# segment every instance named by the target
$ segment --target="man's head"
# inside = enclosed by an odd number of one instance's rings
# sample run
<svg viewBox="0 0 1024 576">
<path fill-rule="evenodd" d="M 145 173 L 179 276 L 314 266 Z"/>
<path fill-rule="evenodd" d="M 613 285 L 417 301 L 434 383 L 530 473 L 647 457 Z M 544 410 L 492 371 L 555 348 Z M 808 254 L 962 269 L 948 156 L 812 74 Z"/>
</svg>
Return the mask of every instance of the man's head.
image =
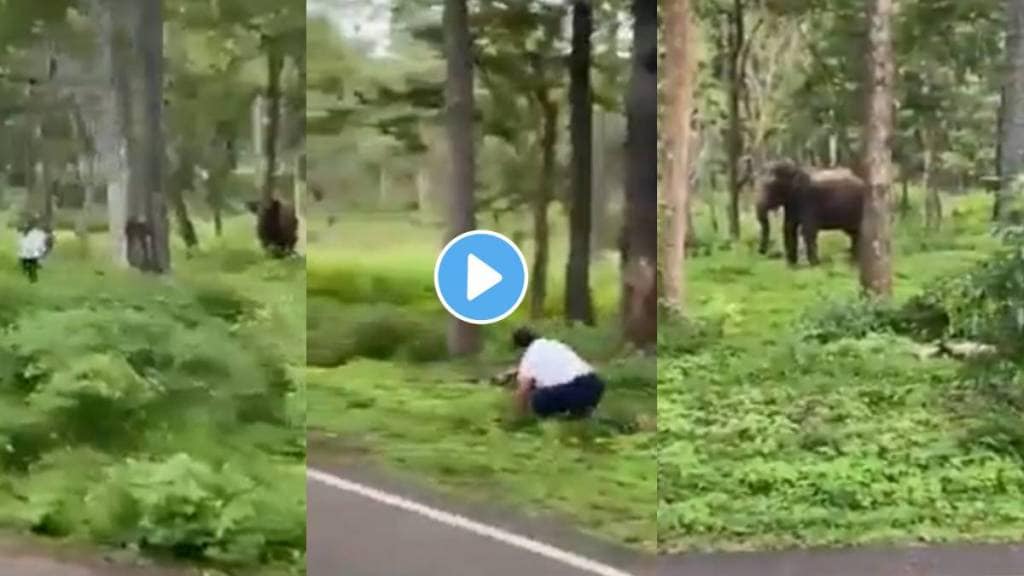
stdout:
<svg viewBox="0 0 1024 576">
<path fill-rule="evenodd" d="M 531 329 L 527 327 L 519 327 L 513 334 L 513 343 L 516 348 L 524 349 L 530 346 L 539 336 Z"/>
</svg>

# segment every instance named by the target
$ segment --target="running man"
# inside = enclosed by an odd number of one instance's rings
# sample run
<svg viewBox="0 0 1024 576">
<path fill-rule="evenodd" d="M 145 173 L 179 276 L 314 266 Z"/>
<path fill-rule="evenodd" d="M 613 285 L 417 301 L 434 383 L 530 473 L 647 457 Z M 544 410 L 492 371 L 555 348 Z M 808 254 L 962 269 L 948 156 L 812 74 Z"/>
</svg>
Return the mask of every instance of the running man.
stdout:
<svg viewBox="0 0 1024 576">
<path fill-rule="evenodd" d="M 37 225 L 33 217 L 23 226 L 19 237 L 18 254 L 21 267 L 30 282 L 35 283 L 38 279 L 38 271 L 41 261 L 49 251 L 49 235 Z"/>
</svg>

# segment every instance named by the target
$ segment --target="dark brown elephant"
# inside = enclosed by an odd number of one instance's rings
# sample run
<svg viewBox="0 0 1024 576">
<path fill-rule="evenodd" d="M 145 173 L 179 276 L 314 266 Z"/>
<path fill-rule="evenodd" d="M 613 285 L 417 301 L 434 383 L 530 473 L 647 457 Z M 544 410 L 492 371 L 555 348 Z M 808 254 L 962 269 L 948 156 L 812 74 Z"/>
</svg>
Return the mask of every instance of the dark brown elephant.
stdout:
<svg viewBox="0 0 1024 576">
<path fill-rule="evenodd" d="M 857 254 L 864 200 L 868 190 L 865 182 L 848 169 L 842 168 L 823 170 L 805 170 L 790 162 L 778 162 L 770 168 L 768 181 L 763 185 L 756 207 L 757 215 L 761 228 L 759 251 L 762 255 L 767 252 L 770 236 L 769 213 L 780 207 L 784 210 L 784 242 L 787 261 L 791 265 L 796 265 L 798 258 L 798 234 L 804 239 L 808 263 L 815 267 L 819 262 L 817 248 L 817 233 L 822 230 L 843 230 L 851 239 L 850 253 L 852 258 L 856 258 Z"/>
<path fill-rule="evenodd" d="M 283 203 L 275 198 L 267 203 L 252 201 L 246 203 L 247 209 L 257 216 L 257 235 L 262 246 L 273 256 L 279 258 L 294 254 L 294 249 L 298 239 L 297 236 L 298 222 L 296 214 L 292 206 Z"/>
</svg>

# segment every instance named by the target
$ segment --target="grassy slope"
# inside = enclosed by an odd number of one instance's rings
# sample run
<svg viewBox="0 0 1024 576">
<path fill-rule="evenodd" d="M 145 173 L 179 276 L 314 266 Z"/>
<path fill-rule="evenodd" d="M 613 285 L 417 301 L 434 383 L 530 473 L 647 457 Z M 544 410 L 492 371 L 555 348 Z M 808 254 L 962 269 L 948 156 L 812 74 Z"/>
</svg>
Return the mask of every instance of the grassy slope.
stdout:
<svg viewBox="0 0 1024 576">
<path fill-rule="evenodd" d="M 393 360 L 358 359 L 335 368 L 309 370 L 309 427 L 341 435 L 398 472 L 420 474 L 465 498 L 498 499 L 530 509 L 568 517 L 592 533 L 647 549 L 654 547 L 654 362 L 640 358 L 613 358 L 614 325 L 590 330 L 547 325 L 610 374 L 614 385 L 596 421 L 586 424 L 517 422 L 509 415 L 509 393 L 484 383 L 486 377 L 516 359 L 507 344 L 508 330 L 524 317 L 518 312 L 514 318 L 485 330 L 487 346 L 482 358 L 472 363 L 436 362 L 421 365 Z M 443 340 L 445 317 L 432 289 L 432 269 L 442 234 L 437 229 L 407 222 L 406 216 L 354 215 L 329 228 L 313 223 L 308 282 L 311 296 L 319 305 L 309 313 L 334 315 L 339 329 L 310 329 L 310 346 L 348 337 L 344 326 L 364 313 L 364 309 L 384 302 L 396 305 L 397 314 L 422 318 L 429 327 L 425 335 Z M 601 263 L 595 272 L 595 299 L 605 312 L 617 305 L 617 271 L 613 260 Z M 553 268 L 548 308 L 557 311 L 561 297 L 561 270 Z M 555 245 L 552 262 L 564 262 L 564 244 Z"/>
<path fill-rule="evenodd" d="M 106 238 L 97 234 L 90 239 L 90 257 L 85 257 L 73 235 L 60 235 L 55 253 L 46 263 L 35 291 L 30 294 L 13 257 L 14 235 L 6 226 L 0 226 L 0 284 L 6 295 L 26 294 L 20 304 L 0 308 L 16 322 L 53 307 L 84 310 L 99 305 L 117 315 L 121 309 L 135 309 L 154 316 L 167 303 L 184 314 L 197 313 L 201 319 L 204 307 L 233 306 L 237 297 L 255 304 L 244 327 L 235 328 L 258 334 L 267 345 L 275 347 L 290 365 L 302 366 L 305 303 L 303 262 L 268 262 L 252 247 L 250 218 L 228 220 L 225 239 L 215 242 L 208 227 L 200 226 L 205 248 L 193 258 L 186 258 L 180 246 L 175 246 L 173 277 L 157 279 L 144 277 L 130 271 L 115 270 L 108 264 Z M 199 461 L 219 462 L 250 477 L 280 503 L 281 518 L 265 518 L 267 538 L 281 538 L 281 531 L 294 529 L 292 519 L 304 513 L 304 464 L 290 445 L 302 425 L 304 401 L 300 387 L 288 398 L 292 429 L 260 423 L 242 427 L 215 438 L 201 420 L 193 429 L 160 433 L 155 430 L 128 452 L 113 448 L 96 450 L 72 443 L 47 455 L 44 462 L 25 472 L 8 470 L 0 480 L 0 526 L 14 530 L 39 529 L 40 512 L 56 517 L 45 530 L 76 540 L 98 537 L 98 526 L 111 519 L 102 517 L 103 511 L 87 502 L 53 504 L 56 500 L 88 488 L 106 468 L 137 458 L 162 458 L 181 452 Z M 247 564 L 242 573 L 293 574 L 301 562 L 300 549 L 289 562 L 259 568 Z M 170 516 L 150 520 L 157 525 L 167 521 L 168 535 L 186 529 Z M 0 394 L 0 411 L 16 409 L 12 396 Z M 194 485 L 192 497 L 209 487 Z M 75 524 L 65 529 L 59 525 L 68 520 Z M 179 532 L 184 542 L 190 538 L 187 532 Z M 182 500 L 179 507 L 183 512 L 188 505 Z M 195 308 L 204 297 L 213 298 Z"/>
<path fill-rule="evenodd" d="M 823 253 L 834 261 L 817 270 L 789 271 L 780 260 L 765 260 L 748 249 L 698 258 L 688 263 L 690 307 L 694 315 L 724 319 L 724 336 L 687 353 L 659 353 L 659 547 L 666 551 L 694 549 L 737 549 L 971 538 L 1019 538 L 1024 525 L 1024 468 L 1018 460 L 964 440 L 963 432 L 974 418 L 958 404 L 958 366 L 950 360 L 918 360 L 908 341 L 878 334 L 821 345 L 799 339 L 802 318 L 827 301 L 852 297 L 858 292 L 856 271 L 843 262 L 845 238 L 828 234 Z M 984 257 L 994 244 L 985 231 L 990 198 L 978 195 L 953 201 L 944 231 L 928 239 L 911 225 L 896 224 L 895 278 L 897 299 L 903 299 Z"/>
</svg>

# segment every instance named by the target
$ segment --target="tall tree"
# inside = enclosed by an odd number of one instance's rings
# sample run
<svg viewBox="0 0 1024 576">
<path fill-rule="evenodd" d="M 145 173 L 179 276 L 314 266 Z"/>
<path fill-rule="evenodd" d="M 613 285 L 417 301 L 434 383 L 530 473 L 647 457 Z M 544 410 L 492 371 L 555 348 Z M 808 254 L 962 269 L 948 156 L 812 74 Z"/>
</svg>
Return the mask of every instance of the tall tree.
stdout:
<svg viewBox="0 0 1024 576">
<path fill-rule="evenodd" d="M 681 311 L 684 303 L 684 261 L 688 227 L 687 207 L 689 199 L 691 154 L 692 154 L 691 117 L 693 109 L 693 94 L 696 69 L 696 58 L 693 52 L 695 29 L 690 11 L 690 0 L 670 0 L 665 7 L 665 22 L 667 43 L 665 88 L 667 120 L 664 147 L 665 160 L 664 207 L 666 226 L 663 239 L 662 284 L 660 296 L 672 310 Z"/>
<path fill-rule="evenodd" d="M 657 224 L 658 136 L 657 132 L 658 106 L 657 66 L 658 58 L 658 27 L 657 0 L 633 0 L 633 50 L 627 102 L 627 142 L 626 207 L 624 236 L 623 301 L 623 326 L 625 339 L 639 347 L 647 347 L 657 339 Z"/>
<path fill-rule="evenodd" d="M 467 0 L 445 0 L 443 18 L 447 72 L 445 94 L 451 175 L 448 217 L 448 239 L 453 238 L 457 235 L 475 228 L 475 162 L 473 118 L 474 108 L 472 55 Z M 479 351 L 481 342 L 478 328 L 453 317 L 450 321 L 448 336 L 448 347 L 451 354 L 457 356 L 471 355 Z"/>
<path fill-rule="evenodd" d="M 885 298 L 891 296 L 892 287 L 889 192 L 892 184 L 892 160 L 891 139 L 893 131 L 893 95 L 894 65 L 892 35 L 893 0 L 868 0 L 869 34 L 867 89 L 867 104 L 864 166 L 870 191 L 865 201 L 860 252 L 860 280 L 865 291 L 873 296 Z"/>
<path fill-rule="evenodd" d="M 1020 186 L 1017 182 L 1024 164 L 1024 0 L 1008 0 L 1006 4 L 1007 10 L 1006 27 L 1006 65 L 1002 96 L 1002 103 L 999 157 L 1001 186 L 997 197 L 996 210 L 996 218 L 1004 222 L 1010 217 L 1019 198 Z"/>
<path fill-rule="evenodd" d="M 593 16 L 590 0 L 574 0 L 573 5 L 571 53 L 569 60 L 569 73 L 570 79 L 569 96 L 571 113 L 570 126 L 572 153 L 571 165 L 572 189 L 570 207 L 570 248 L 566 274 L 565 311 L 568 319 L 590 325 L 595 321 L 589 282 L 590 248 L 592 219 L 592 201 L 593 99 L 590 74 L 591 68 L 591 38 L 593 31 Z"/>
<path fill-rule="evenodd" d="M 745 74 L 745 66 L 743 57 L 745 42 L 745 0 L 733 0 L 733 7 L 729 15 L 729 87 L 729 122 L 728 147 L 729 161 L 728 165 L 729 187 L 729 231 L 732 238 L 737 240 L 740 236 L 740 193 L 744 184 L 740 171 L 744 148 L 743 129 L 743 119 L 741 115 L 741 104 L 744 98 Z"/>
<path fill-rule="evenodd" d="M 162 0 L 138 0 L 137 19 L 133 39 L 138 52 L 139 65 L 137 69 L 141 72 L 140 125 L 139 152 L 135 157 L 140 164 L 140 175 L 136 188 L 131 190 L 127 236 L 128 244 L 128 261 L 130 265 L 141 270 L 160 273 L 170 271 L 169 230 L 163 180 L 163 158 L 164 154 L 163 121 L 163 21 Z"/>
<path fill-rule="evenodd" d="M 264 170 L 261 194 L 263 205 L 268 207 L 275 198 L 275 180 L 277 164 L 277 151 L 281 124 L 282 94 L 281 79 L 284 66 L 284 53 L 277 38 L 269 35 L 264 35 L 262 42 L 265 50 L 267 81 L 264 97 L 264 101 L 266 105 L 265 128 L 262 138 L 264 161 Z"/>
</svg>

